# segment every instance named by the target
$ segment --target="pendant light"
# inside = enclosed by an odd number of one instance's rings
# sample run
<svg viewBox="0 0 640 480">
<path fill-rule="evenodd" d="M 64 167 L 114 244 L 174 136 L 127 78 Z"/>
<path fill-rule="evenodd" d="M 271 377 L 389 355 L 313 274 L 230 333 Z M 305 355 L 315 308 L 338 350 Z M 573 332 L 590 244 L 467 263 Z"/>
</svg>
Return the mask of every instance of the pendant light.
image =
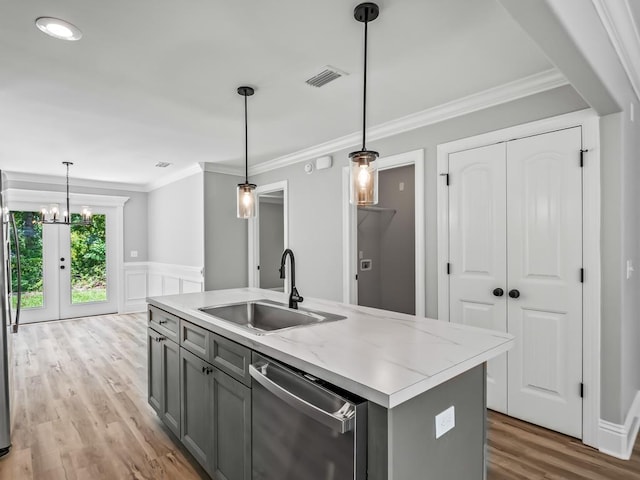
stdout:
<svg viewBox="0 0 640 480">
<path fill-rule="evenodd" d="M 379 7 L 374 3 L 361 3 L 354 9 L 354 18 L 364 24 L 364 64 L 363 87 L 363 116 L 362 139 L 362 149 L 349 154 L 350 162 L 350 203 L 358 206 L 373 205 L 378 204 L 378 175 L 377 164 L 378 152 L 366 150 L 366 105 L 367 83 L 367 60 L 368 22 L 375 20 L 379 14 Z"/>
<path fill-rule="evenodd" d="M 248 182 L 248 133 L 247 110 L 247 97 L 252 96 L 255 92 L 253 88 L 246 86 L 242 86 L 237 89 L 238 94 L 244 96 L 245 128 L 245 182 L 237 185 L 237 217 L 244 219 L 255 217 L 255 210 L 256 198 L 255 193 L 256 185 Z"/>
<path fill-rule="evenodd" d="M 62 213 L 57 203 L 53 203 L 46 207 L 41 207 L 41 222 L 44 224 L 71 225 L 90 226 L 92 223 L 92 214 L 91 209 L 87 206 L 82 206 L 79 221 L 72 221 L 70 211 L 69 173 L 69 167 L 74 164 L 71 162 L 62 162 L 62 164 L 66 166 L 66 208 Z"/>
</svg>

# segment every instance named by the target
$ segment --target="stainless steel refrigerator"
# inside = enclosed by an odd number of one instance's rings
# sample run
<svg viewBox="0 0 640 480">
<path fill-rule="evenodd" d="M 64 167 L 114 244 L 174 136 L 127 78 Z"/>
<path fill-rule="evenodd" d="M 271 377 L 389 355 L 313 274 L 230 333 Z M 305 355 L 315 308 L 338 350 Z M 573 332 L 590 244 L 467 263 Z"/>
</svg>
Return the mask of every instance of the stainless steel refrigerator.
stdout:
<svg viewBox="0 0 640 480">
<path fill-rule="evenodd" d="M 2 221 L 2 248 L 0 248 L 0 263 L 2 272 L 0 276 L 0 311 L 2 324 L 0 330 L 0 457 L 8 454 L 11 446 L 10 384 L 11 348 L 9 334 L 17 332 L 20 310 L 20 288 L 21 278 L 19 260 L 20 260 L 18 236 L 14 217 L 6 207 L 5 199 L 6 175 L 0 171 L 0 209 Z M 18 287 L 16 312 L 12 315 L 10 298 L 11 294 L 11 234 L 14 239 L 13 243 L 16 255 L 16 279 Z"/>
</svg>

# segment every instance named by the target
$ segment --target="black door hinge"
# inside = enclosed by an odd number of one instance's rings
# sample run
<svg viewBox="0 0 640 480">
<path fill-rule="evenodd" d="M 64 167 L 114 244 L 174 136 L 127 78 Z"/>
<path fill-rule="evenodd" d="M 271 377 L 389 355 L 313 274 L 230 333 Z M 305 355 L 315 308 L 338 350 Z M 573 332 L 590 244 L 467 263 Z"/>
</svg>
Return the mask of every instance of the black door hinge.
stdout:
<svg viewBox="0 0 640 480">
<path fill-rule="evenodd" d="M 258 264 L 257 269 L 258 270 L 260 270 L 260 266 Z"/>
<path fill-rule="evenodd" d="M 590 150 L 586 149 L 581 149 L 580 152 L 580 167 L 583 167 L 584 165 L 584 154 Z"/>
<path fill-rule="evenodd" d="M 584 398 L 584 383 L 581 382 L 580 385 L 580 397 L 583 398 Z"/>
<path fill-rule="evenodd" d="M 357 282 L 358 278 L 358 274 L 355 275 L 355 279 Z"/>
<path fill-rule="evenodd" d="M 450 184 L 450 177 L 449 173 L 443 173 L 439 175 L 445 177 L 446 186 L 449 186 Z"/>
<path fill-rule="evenodd" d="M 585 273 L 584 268 L 581 268 L 580 271 L 580 283 L 584 283 L 585 277 Z"/>
<path fill-rule="evenodd" d="M 447 263 L 447 274 L 449 275 L 451 272 L 451 264 L 449 263 Z"/>
</svg>

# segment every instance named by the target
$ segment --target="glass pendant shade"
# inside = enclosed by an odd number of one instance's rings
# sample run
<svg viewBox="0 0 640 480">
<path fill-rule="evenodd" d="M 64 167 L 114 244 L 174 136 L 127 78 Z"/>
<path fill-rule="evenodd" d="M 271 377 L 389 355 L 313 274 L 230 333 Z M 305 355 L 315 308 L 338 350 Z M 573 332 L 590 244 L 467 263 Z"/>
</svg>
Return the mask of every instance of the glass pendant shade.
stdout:
<svg viewBox="0 0 640 480">
<path fill-rule="evenodd" d="M 237 189 L 237 217 L 243 219 L 247 219 L 255 217 L 256 207 L 256 196 L 255 192 L 256 186 L 255 184 L 244 183 L 242 184 L 238 184 Z"/>
<path fill-rule="evenodd" d="M 378 152 L 363 150 L 350 153 L 350 203 L 357 206 L 376 205 L 378 202 L 378 171 L 377 164 Z"/>
<path fill-rule="evenodd" d="M 71 162 L 62 162 L 66 167 L 66 208 L 62 212 L 59 204 L 53 203 L 47 206 L 41 206 L 40 211 L 41 217 L 40 221 L 44 224 L 69 225 L 73 225 L 90 226 L 92 222 L 92 213 L 90 207 L 86 206 L 81 206 L 80 220 L 72 220 L 70 206 L 69 179 L 69 167 L 74 164 Z"/>
</svg>

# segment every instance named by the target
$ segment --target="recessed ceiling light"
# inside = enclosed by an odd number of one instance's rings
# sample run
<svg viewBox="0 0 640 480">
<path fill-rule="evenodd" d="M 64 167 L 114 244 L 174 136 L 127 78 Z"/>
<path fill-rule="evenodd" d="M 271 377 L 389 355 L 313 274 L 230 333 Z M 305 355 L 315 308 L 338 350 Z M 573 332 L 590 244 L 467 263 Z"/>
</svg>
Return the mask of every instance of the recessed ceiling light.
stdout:
<svg viewBox="0 0 640 480">
<path fill-rule="evenodd" d="M 82 36 L 82 32 L 77 27 L 70 23 L 63 20 L 50 17 L 41 17 L 35 20 L 36 26 L 43 32 L 55 38 L 63 40 L 74 41 L 79 40 Z"/>
</svg>

